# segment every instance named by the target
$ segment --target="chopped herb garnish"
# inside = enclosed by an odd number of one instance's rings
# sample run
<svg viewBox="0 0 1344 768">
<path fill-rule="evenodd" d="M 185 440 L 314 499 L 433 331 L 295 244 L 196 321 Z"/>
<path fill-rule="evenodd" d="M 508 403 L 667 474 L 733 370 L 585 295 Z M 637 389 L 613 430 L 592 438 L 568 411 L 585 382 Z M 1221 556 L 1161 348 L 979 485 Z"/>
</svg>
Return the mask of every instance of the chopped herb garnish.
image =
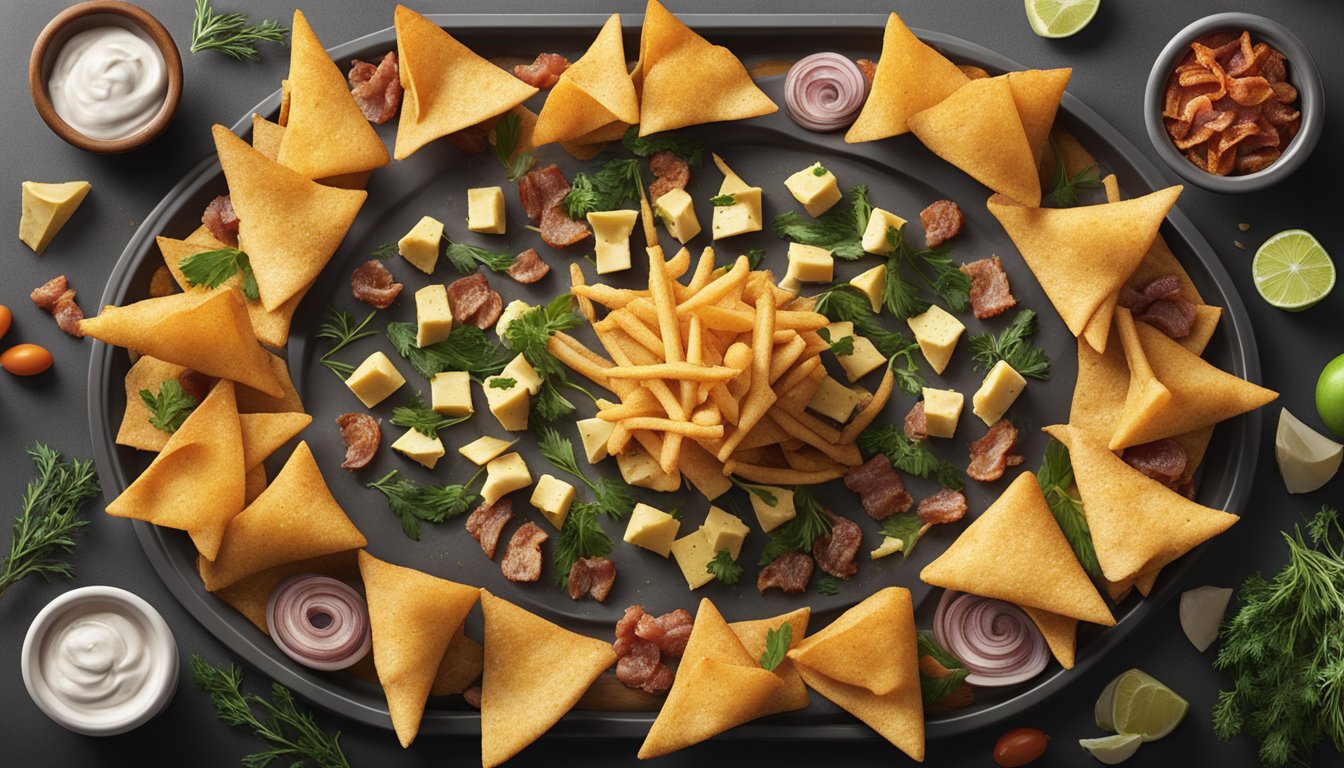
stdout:
<svg viewBox="0 0 1344 768">
<path fill-rule="evenodd" d="M 622 140 L 623 147 L 637 156 L 646 158 L 661 151 L 669 151 L 686 161 L 689 165 L 698 166 L 703 162 L 703 143 L 700 139 L 667 133 L 644 137 L 639 137 L 639 126 L 629 127 Z"/>
<path fill-rule="evenodd" d="M 891 516 L 884 520 L 879 530 L 883 536 L 898 539 L 902 542 L 902 557 L 907 558 L 922 535 L 924 529 L 924 525 L 915 512 L 906 512 Z"/>
<path fill-rule="evenodd" d="M 584 220 L 587 214 L 594 211 L 607 211 L 619 209 L 627 200 L 640 201 L 643 184 L 639 161 L 626 158 L 611 159 L 594 173 L 579 172 L 575 175 L 570 191 L 562 201 L 566 214 L 573 220 Z"/>
<path fill-rule="evenodd" d="M 73 565 L 56 559 L 60 554 L 71 552 L 75 546 L 74 533 L 90 522 L 79 514 L 84 503 L 100 493 L 98 477 L 92 462 L 88 460 L 62 461 L 61 454 L 38 442 L 26 451 L 36 466 L 37 476 L 28 482 L 21 503 L 21 510 L 12 523 L 10 545 L 0 572 L 0 595 L 17 582 L 30 575 L 69 578 L 73 573 Z"/>
<path fill-rule="evenodd" d="M 758 497 L 769 506 L 773 507 L 777 506 L 778 502 L 776 495 L 764 486 L 747 483 L 738 479 L 730 474 L 729 479 L 735 485 Z"/>
<path fill-rule="evenodd" d="M 812 176 L 824 176 L 831 172 L 827 170 L 825 166 L 820 163 L 815 164 L 817 165 L 812 166 Z"/>
<path fill-rule="evenodd" d="M 893 372 L 897 386 L 902 392 L 914 396 L 919 395 L 926 383 L 919 373 L 919 366 L 916 354 L 919 350 L 918 343 L 910 340 L 901 332 L 888 330 L 876 319 L 867 296 L 854 286 L 846 284 L 827 290 L 816 297 L 815 310 L 825 315 L 834 322 L 853 322 L 855 332 L 869 339 L 880 352 L 889 359 L 889 367 Z"/>
<path fill-rule="evenodd" d="M 715 579 L 729 586 L 735 585 L 744 573 L 744 569 L 734 560 L 730 552 L 726 548 L 718 551 L 713 559 L 709 561 L 706 567 L 707 572 L 713 575 Z"/>
<path fill-rule="evenodd" d="M 835 206 L 814 220 L 806 219 L 796 212 L 790 211 L 777 215 L 772 222 L 772 229 L 780 237 L 786 240 L 829 249 L 834 257 L 849 260 L 861 258 L 865 253 L 862 244 L 862 236 L 867 226 L 872 208 L 865 185 L 857 185 L 848 192 L 844 204 Z"/>
<path fill-rule="evenodd" d="M 814 583 L 814 587 L 818 594 L 825 596 L 833 596 L 838 594 L 841 582 L 833 576 L 826 575 L 820 578 Z"/>
<path fill-rule="evenodd" d="M 460 273 L 465 275 L 475 272 L 478 263 L 495 272 L 507 271 L 516 262 L 516 256 L 511 254 L 491 251 L 481 247 L 459 243 L 447 242 L 444 254 L 454 268 Z"/>
<path fill-rule="evenodd" d="M 394 470 L 367 486 L 383 493 L 392 512 L 400 518 L 405 535 L 416 542 L 420 540 L 420 522 L 443 523 L 448 518 L 462 515 L 478 502 L 479 496 L 470 488 L 485 468 L 481 468 L 463 485 L 417 485 L 411 481 L 397 478 L 398 471 Z"/>
<path fill-rule="evenodd" d="M 830 332 L 828 328 L 820 328 L 817 332 L 820 337 L 829 344 L 829 348 L 832 353 L 838 357 L 852 355 L 854 351 L 854 339 L 852 335 L 848 335 L 843 337 L 838 340 L 832 340 Z"/>
<path fill-rule="evenodd" d="M 453 328 L 448 339 L 423 347 L 416 347 L 417 330 L 415 324 L 407 322 L 388 323 L 386 334 L 397 353 L 409 361 L 416 370 L 427 379 L 432 379 L 436 373 L 447 371 L 466 371 L 477 381 L 498 374 L 514 356 L 490 340 L 483 330 L 471 325 L 459 325 Z"/>
<path fill-rule="evenodd" d="M 213 49 L 237 60 L 255 60 L 259 58 L 256 46 L 257 42 L 273 42 L 285 44 L 288 38 L 288 30 L 278 21 L 266 20 L 254 25 L 248 24 L 249 18 L 243 13 L 218 13 L 211 6 L 209 0 L 196 0 L 190 47 L 192 53 Z"/>
<path fill-rule="evenodd" d="M 351 343 L 360 339 L 377 335 L 377 330 L 365 330 L 377 311 L 372 311 L 360 322 L 356 324 L 353 315 L 341 310 L 329 309 L 326 320 L 319 327 L 315 337 L 333 342 L 333 346 L 320 356 L 319 362 L 344 381 L 354 372 L 355 366 L 332 359 L 333 355 Z"/>
<path fill-rule="evenodd" d="M 917 657 L 929 656 L 951 674 L 943 677 L 933 677 L 925 674 L 921 665 L 920 681 L 923 703 L 927 706 L 944 700 L 958 688 L 966 680 L 970 672 L 962 663 L 939 645 L 932 632 L 928 630 L 917 630 Z"/>
<path fill-rule="evenodd" d="M 1091 538 L 1090 529 L 1084 514 L 1081 499 L 1071 493 L 1074 478 L 1068 448 L 1052 438 L 1047 446 L 1037 479 L 1052 513 L 1083 568 L 1093 578 L 1101 578 L 1101 570 Z"/>
<path fill-rule="evenodd" d="M 575 502 L 571 507 L 559 534 L 554 550 L 554 573 L 557 584 L 562 588 L 568 587 L 569 575 L 575 562 L 582 558 L 604 557 L 612 551 L 613 543 L 602 527 L 598 519 L 598 505 L 590 502 Z"/>
<path fill-rule="evenodd" d="M 760 666 L 767 671 L 774 671 L 782 662 L 792 644 L 792 624 L 785 622 L 778 627 L 768 630 L 766 636 L 765 648 L 759 660 Z"/>
<path fill-rule="evenodd" d="M 945 488 L 961 491 L 964 487 L 964 479 L 961 471 L 957 467 L 935 455 L 924 441 L 912 440 L 904 435 L 902 430 L 894 425 L 871 426 L 859 434 L 856 442 L 864 455 L 884 454 L 897 470 L 924 478 L 935 477 Z"/>
<path fill-rule="evenodd" d="M 193 254 L 182 259 L 178 265 L 189 286 L 196 287 L 214 288 L 240 272 L 242 273 L 242 293 L 249 300 L 259 300 L 259 290 L 247 254 L 236 248 L 225 248 Z"/>
<path fill-rule="evenodd" d="M 492 153 L 504 168 L 508 181 L 516 181 L 529 171 L 535 163 L 535 158 L 531 152 L 522 152 L 515 154 L 521 135 L 521 121 L 518 115 L 510 112 L 499 118 L 491 132 L 493 136 Z"/>
<path fill-rule="evenodd" d="M 793 519 L 773 530 L 757 564 L 764 567 L 783 554 L 790 552 L 799 552 L 810 553 L 816 538 L 830 534 L 832 521 L 814 497 L 802 486 L 796 486 L 794 492 L 796 515 Z"/>
<path fill-rule="evenodd" d="M 969 339 L 969 346 L 976 370 L 989 371 L 1000 360 L 1007 363 L 1022 376 L 1047 381 L 1050 376 L 1050 363 L 1045 351 L 1030 341 L 1037 328 L 1035 311 L 1024 309 L 1017 314 L 1009 325 L 997 337 L 987 332 L 972 335 Z"/>
<path fill-rule="evenodd" d="M 765 255 L 765 251 L 761 248 L 755 247 L 747 250 L 745 254 L 748 259 L 749 267 L 753 270 L 758 269 Z"/>
<path fill-rule="evenodd" d="M 735 205 L 736 201 L 734 195 L 730 194 L 721 194 L 710 199 L 710 203 L 714 206 L 719 207 L 723 207 Z"/>
<path fill-rule="evenodd" d="M 499 377 L 493 377 L 488 380 L 489 389 L 502 389 L 504 390 L 511 389 L 517 385 L 517 380 L 513 378 Z"/>
<path fill-rule="evenodd" d="M 1072 176 L 1068 174 L 1064 158 L 1053 136 L 1048 140 L 1055 159 L 1055 166 L 1049 188 L 1043 198 L 1043 205 L 1057 207 L 1071 207 L 1077 204 L 1077 190 L 1099 188 L 1103 186 L 1098 168 L 1095 164 L 1088 165 Z"/>
<path fill-rule="evenodd" d="M 443 415 L 424 405 L 420 393 L 416 392 L 406 405 L 394 407 L 390 422 L 395 425 L 412 429 L 428 437 L 436 437 L 439 431 L 472 418 L 470 414 L 452 418 Z"/>
<path fill-rule="evenodd" d="M 572 296 L 564 293 L 545 305 L 530 308 L 510 322 L 505 332 L 504 343 L 510 349 L 523 355 L 542 379 L 542 387 L 532 404 L 532 411 L 542 422 L 549 423 L 573 413 L 575 407 L 559 393 L 561 388 L 569 388 L 581 391 L 595 401 L 596 397 L 579 385 L 571 381 L 560 363 L 548 349 L 549 340 L 554 333 L 576 327 L 584 323 L 583 317 L 574 311 Z"/>
<path fill-rule="evenodd" d="M 399 245 L 396 243 L 383 243 L 373 250 L 371 255 L 376 258 L 383 260 L 391 259 L 399 254 Z"/>
<path fill-rule="evenodd" d="M 623 483 L 613 478 L 603 477 L 593 481 L 582 472 L 577 462 L 571 441 L 549 425 L 538 428 L 538 448 L 543 457 L 555 467 L 581 480 L 593 492 L 596 510 L 614 519 L 625 520 L 633 511 L 635 502 L 628 489 Z"/>
<path fill-rule="evenodd" d="M 910 274 L 957 313 L 968 309 L 971 279 L 954 264 L 944 247 L 911 252 L 905 240 L 903 227 L 888 227 L 887 240 L 892 247 L 886 266 L 883 302 L 887 309 L 899 319 L 907 319 L 928 309 L 931 303 L 915 282 L 910 279 Z"/>
<path fill-rule="evenodd" d="M 161 382 L 157 395 L 146 389 L 140 390 L 138 394 L 143 404 L 150 411 L 148 422 L 157 429 L 171 434 L 177 431 L 197 405 L 196 398 L 186 392 L 178 380 L 172 379 Z"/>
</svg>

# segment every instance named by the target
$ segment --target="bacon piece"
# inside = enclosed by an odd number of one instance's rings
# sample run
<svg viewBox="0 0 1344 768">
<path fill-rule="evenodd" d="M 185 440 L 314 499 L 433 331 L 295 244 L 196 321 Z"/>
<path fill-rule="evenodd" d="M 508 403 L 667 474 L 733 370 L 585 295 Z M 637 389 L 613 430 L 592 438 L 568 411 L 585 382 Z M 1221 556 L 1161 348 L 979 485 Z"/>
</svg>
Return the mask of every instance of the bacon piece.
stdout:
<svg viewBox="0 0 1344 768">
<path fill-rule="evenodd" d="M 355 59 L 347 77 L 352 95 L 366 119 L 376 124 L 386 123 L 398 112 L 403 96 L 396 51 L 388 51 L 377 65 Z"/>
<path fill-rule="evenodd" d="M 651 642 L 636 639 L 625 647 L 625 653 L 619 653 L 616 668 L 616 677 L 622 684 L 632 688 L 643 688 L 661 665 L 661 655 L 656 644 Z"/>
<path fill-rule="evenodd" d="M 967 510 L 967 502 L 965 497 L 961 492 L 944 488 L 920 501 L 916 511 L 921 522 L 927 524 L 943 524 L 955 522 L 963 518 Z"/>
<path fill-rule="evenodd" d="M 519 283 L 526 284 L 534 283 L 546 276 L 550 272 L 550 267 L 539 255 L 535 249 L 529 248 L 517 255 L 515 262 L 507 269 L 507 274 Z"/>
<path fill-rule="evenodd" d="M 914 440 L 924 440 L 928 439 L 927 430 L 927 418 L 924 400 L 916 402 L 904 420 L 903 431 L 907 438 Z"/>
<path fill-rule="evenodd" d="M 51 314 L 60 329 L 75 338 L 82 338 L 83 334 L 79 327 L 79 322 L 84 319 L 84 314 L 76 302 L 76 292 L 68 287 L 67 279 L 64 274 L 50 280 L 30 293 L 30 298 L 38 308 Z"/>
<path fill-rule="evenodd" d="M 188 369 L 179 374 L 178 381 L 185 393 L 191 396 L 199 403 L 207 396 L 219 379 L 193 370 Z"/>
<path fill-rule="evenodd" d="M 539 545 L 549 539 L 549 535 L 533 522 L 527 521 L 512 536 L 505 554 L 501 562 L 501 570 L 506 578 L 516 583 L 535 582 L 540 578 L 542 567 L 542 554 Z"/>
<path fill-rule="evenodd" d="M 623 616 L 616 624 L 614 650 L 618 658 L 616 674 L 619 681 L 630 688 L 640 688 L 651 694 L 658 695 L 665 693 L 671 686 L 673 676 L 670 668 L 663 660 L 663 656 L 680 657 L 684 651 L 694 619 L 687 611 L 679 609 L 656 617 L 645 612 L 641 605 L 628 606 Z"/>
<path fill-rule="evenodd" d="M 444 137 L 445 140 L 464 154 L 473 155 L 484 153 L 490 147 L 488 138 L 492 120 L 486 122 L 461 129 Z"/>
<path fill-rule="evenodd" d="M 578 243 L 590 236 L 591 232 L 586 223 L 570 219 L 561 206 L 557 204 L 546 210 L 543 215 L 540 226 L 542 240 L 549 246 L 555 248 L 563 248 Z"/>
<path fill-rule="evenodd" d="M 613 586 L 616 574 L 615 563 L 606 557 L 595 557 L 593 558 L 581 558 L 575 562 L 570 571 L 568 582 L 568 593 L 572 600 L 579 600 L 586 595 L 590 595 L 599 602 L 604 602 Z"/>
<path fill-rule="evenodd" d="M 679 659 L 683 654 L 694 623 L 694 617 L 687 611 L 683 609 L 676 610 L 663 614 L 656 619 L 662 630 L 660 638 L 656 641 L 663 655 Z"/>
<path fill-rule="evenodd" d="M 514 516 L 512 501 L 509 497 L 504 497 L 491 504 L 483 503 L 476 508 L 468 518 L 465 525 L 469 534 L 477 540 L 487 558 L 493 560 L 502 531 Z"/>
<path fill-rule="evenodd" d="M 554 86 L 571 63 L 563 55 L 552 53 L 540 53 L 531 64 L 515 66 L 512 71 L 515 77 L 532 86 L 542 90 L 547 90 Z"/>
<path fill-rule="evenodd" d="M 380 259 L 371 259 L 358 266 L 351 276 L 351 287 L 354 298 L 379 309 L 386 309 L 396 300 L 404 288 L 403 284 L 395 282 L 391 273 Z"/>
<path fill-rule="evenodd" d="M 352 471 L 362 469 L 368 465 L 376 454 L 381 438 L 381 431 L 379 422 L 367 413 L 346 413 L 338 416 L 335 420 L 346 448 L 346 457 L 340 468 Z"/>
<path fill-rule="evenodd" d="M 1168 438 L 1125 448 L 1122 458 L 1124 462 L 1146 476 L 1157 481 L 1175 490 L 1185 476 L 1188 460 L 1184 447 L 1178 441 Z"/>
<path fill-rule="evenodd" d="M 882 520 L 894 515 L 908 511 L 914 502 L 911 495 L 906 491 L 901 476 L 894 470 L 886 455 L 878 453 L 861 466 L 850 469 L 844 477 L 845 486 L 859 495 L 864 511 L 874 520 Z"/>
<path fill-rule="evenodd" d="M 877 65 L 874 61 L 865 58 L 861 58 L 855 61 L 866 82 L 867 88 L 870 90 L 876 73 Z"/>
<path fill-rule="evenodd" d="M 543 241 L 551 247 L 560 248 L 577 243 L 592 234 L 585 223 L 569 219 L 562 206 L 562 202 L 571 189 L 569 183 L 556 165 L 552 164 L 529 172 L 519 180 L 519 196 L 525 211 L 533 224 L 539 225 Z"/>
<path fill-rule="evenodd" d="M 59 275 L 30 292 L 30 298 L 39 309 L 47 312 L 51 312 L 59 298 L 69 290 L 66 275 Z"/>
<path fill-rule="evenodd" d="M 964 216 L 959 206 L 955 202 L 948 200 L 940 200 L 931 204 L 920 213 L 920 219 L 925 235 L 926 248 L 936 248 L 959 234 L 964 222 Z"/>
<path fill-rule="evenodd" d="M 501 314 L 503 305 L 500 295 L 491 288 L 485 276 L 478 272 L 455 281 L 447 287 L 448 299 L 453 316 L 458 322 L 473 325 L 484 330 L 493 326 Z"/>
<path fill-rule="evenodd" d="M 1173 339 L 1185 338 L 1193 329 L 1198 316 L 1195 307 L 1181 296 L 1181 280 L 1173 274 L 1159 277 L 1151 281 L 1140 290 L 1127 285 L 1122 286 L 1117 304 L 1131 310 L 1135 319 L 1145 322 L 1157 328 Z"/>
<path fill-rule="evenodd" d="M 859 547 L 862 542 L 862 532 L 859 526 L 850 520 L 825 510 L 832 522 L 830 534 L 816 539 L 812 551 L 818 566 L 827 573 L 838 578 L 848 579 L 858 571 L 855 559 Z"/>
<path fill-rule="evenodd" d="M 1017 302 L 1011 291 L 1007 276 L 1003 269 L 1001 260 L 997 255 L 992 257 L 971 262 L 962 265 L 959 270 L 971 278 L 972 284 L 969 294 L 973 314 L 980 320 L 995 316 L 1015 306 Z"/>
<path fill-rule="evenodd" d="M 231 247 L 237 247 L 240 221 L 233 207 L 230 195 L 226 194 L 215 198 L 207 205 L 202 218 L 202 222 L 212 236 L 217 240 Z"/>
<path fill-rule="evenodd" d="M 805 592 L 813 573 L 814 565 L 812 557 L 802 552 L 788 552 L 780 556 L 759 571 L 757 584 L 758 590 L 763 595 L 768 589 L 776 588 L 787 594 L 797 594 Z"/>
<path fill-rule="evenodd" d="M 967 469 L 967 475 L 976 480 L 983 482 L 992 482 L 1002 478 L 1008 466 L 1017 466 L 1024 458 L 1013 453 L 1018 437 L 1018 430 L 1009 420 L 1002 419 L 990 427 L 986 434 L 972 443 L 970 447 L 970 462 Z"/>
<path fill-rule="evenodd" d="M 650 200 L 655 201 L 665 194 L 673 189 L 685 189 L 690 180 L 690 167 L 687 161 L 670 151 L 664 150 L 653 154 L 650 158 L 650 169 L 655 177 L 648 190 Z"/>
<path fill-rule="evenodd" d="M 663 695 L 669 691 L 675 679 L 675 673 L 668 664 L 660 663 L 654 667 L 652 672 L 641 688 L 645 692 L 652 695 Z"/>
</svg>

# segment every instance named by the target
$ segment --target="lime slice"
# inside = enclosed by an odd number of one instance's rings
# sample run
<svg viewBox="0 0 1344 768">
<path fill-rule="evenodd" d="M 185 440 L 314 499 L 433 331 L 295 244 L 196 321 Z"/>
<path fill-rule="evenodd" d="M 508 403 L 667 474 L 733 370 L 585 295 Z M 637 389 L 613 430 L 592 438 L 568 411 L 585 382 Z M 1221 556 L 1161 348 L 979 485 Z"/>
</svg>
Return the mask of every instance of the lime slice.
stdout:
<svg viewBox="0 0 1344 768">
<path fill-rule="evenodd" d="M 1095 713 L 1097 725 L 1104 730 L 1141 736 L 1143 741 L 1152 741 L 1165 737 L 1177 727 L 1188 711 L 1188 702 L 1161 683 L 1138 669 L 1132 669 L 1123 673 L 1107 685 L 1097 703 Z"/>
<path fill-rule="evenodd" d="M 1091 22 L 1099 7 L 1100 0 L 1026 0 L 1025 4 L 1026 14 L 1032 29 L 1037 35 L 1047 38 L 1062 38 L 1071 36 L 1082 30 Z"/>
<path fill-rule="evenodd" d="M 1078 743 L 1100 762 L 1106 765 L 1116 765 L 1132 757 L 1143 742 L 1143 738 L 1135 734 L 1122 734 L 1092 739 L 1080 739 Z"/>
<path fill-rule="evenodd" d="M 1300 311 L 1315 305 L 1329 293 L 1335 284 L 1336 275 L 1334 266 L 1329 256 L 1316 238 L 1304 230 L 1295 229 L 1281 232 L 1272 236 L 1257 250 L 1252 265 L 1252 276 L 1259 294 L 1272 306 L 1289 311 Z"/>
</svg>

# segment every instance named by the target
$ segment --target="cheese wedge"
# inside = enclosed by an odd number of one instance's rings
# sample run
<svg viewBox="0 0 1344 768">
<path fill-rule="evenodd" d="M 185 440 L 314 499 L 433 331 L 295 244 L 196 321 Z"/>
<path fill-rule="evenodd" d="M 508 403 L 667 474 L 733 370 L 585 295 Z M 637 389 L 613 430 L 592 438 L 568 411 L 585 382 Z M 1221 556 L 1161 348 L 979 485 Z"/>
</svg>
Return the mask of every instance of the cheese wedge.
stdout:
<svg viewBox="0 0 1344 768">
<path fill-rule="evenodd" d="M 20 240 L 30 247 L 37 255 L 41 254 L 82 203 L 92 186 L 86 180 L 61 183 L 47 183 L 24 181 L 22 185 L 22 210 L 19 231 Z"/>
</svg>

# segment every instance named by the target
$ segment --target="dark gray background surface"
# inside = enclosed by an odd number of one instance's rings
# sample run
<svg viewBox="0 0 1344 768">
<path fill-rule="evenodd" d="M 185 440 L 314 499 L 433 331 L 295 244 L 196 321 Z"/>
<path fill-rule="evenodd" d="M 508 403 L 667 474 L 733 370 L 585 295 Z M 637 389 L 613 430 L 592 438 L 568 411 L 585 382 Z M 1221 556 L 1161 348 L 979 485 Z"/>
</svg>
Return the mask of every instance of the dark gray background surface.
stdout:
<svg viewBox="0 0 1344 768">
<path fill-rule="evenodd" d="M 144 150 L 117 157 L 90 156 L 55 139 L 32 109 L 24 75 L 31 42 L 46 21 L 68 2 L 27 0 L 0 9 L 0 50 L 11 69 L 0 125 L 5 142 L 0 204 L 5 228 L 17 229 L 20 180 L 90 179 L 95 189 L 70 225 L 42 258 L 13 239 L 0 258 L 0 302 L 14 310 L 15 322 L 4 345 L 30 341 L 49 347 L 57 359 L 54 370 L 30 381 L 0 374 L 0 527 L 5 533 L 31 468 L 21 449 L 39 439 L 75 456 L 90 456 L 86 403 L 87 344 L 65 336 L 27 300 L 27 291 L 56 274 L 67 273 L 90 314 L 113 264 L 138 223 L 190 166 L 213 151 L 207 129 L 212 122 L 231 123 L 273 90 L 287 68 L 287 54 L 271 46 L 258 64 L 235 62 L 212 53 L 187 55 L 191 0 L 142 2 L 170 28 L 183 51 L 187 87 L 176 121 L 163 137 Z M 206 697 L 184 680 L 166 713 L 134 733 L 108 740 L 70 734 L 44 717 L 24 692 L 17 663 L 24 632 L 33 617 L 50 598 L 75 585 L 110 584 L 133 590 L 157 607 L 174 628 L 184 664 L 194 652 L 214 661 L 231 661 L 229 654 L 178 606 L 146 563 L 129 525 L 104 517 L 94 507 L 91 525 L 80 534 L 74 582 L 25 581 L 0 599 L 0 763 L 19 766 L 88 766 L 168 763 L 226 767 L 260 746 L 250 735 L 218 723 Z M 1031 33 L 1018 0 L 930 0 L 898 3 L 832 2 L 824 10 L 871 13 L 897 10 L 911 26 L 943 31 L 992 48 L 1030 67 L 1073 66 L 1071 89 L 1153 159 L 1138 109 L 1149 64 L 1172 34 L 1195 18 L 1225 10 L 1259 11 L 1287 25 L 1315 52 L 1328 95 L 1344 75 L 1336 41 L 1344 26 L 1344 6 L 1323 0 L 1244 2 L 1107 0 L 1089 29 L 1066 41 L 1042 40 Z M 1266 384 L 1282 393 L 1280 404 L 1319 427 L 1311 396 L 1318 370 L 1344 349 L 1340 293 L 1304 314 L 1285 314 L 1262 303 L 1251 284 L 1249 266 L 1254 247 L 1276 230 L 1306 227 L 1338 254 L 1344 228 L 1336 220 L 1334 176 L 1341 167 L 1342 109 L 1327 98 L 1326 132 L 1308 167 L 1281 186 L 1256 196 L 1226 197 L 1187 188 L 1179 203 L 1223 258 L 1255 320 Z M 1250 741 L 1217 742 L 1209 726 L 1209 710 L 1227 680 L 1185 641 L 1172 602 L 1123 646 L 1054 700 L 1009 725 L 1039 726 L 1055 739 L 1041 766 L 1096 765 L 1076 744 L 1076 739 L 1102 735 L 1091 722 L 1094 699 L 1109 678 L 1130 667 L 1142 667 L 1191 701 L 1191 714 L 1171 737 L 1145 746 L 1127 765 L 1257 765 Z M 1189 583 L 1234 586 L 1253 570 L 1276 571 L 1286 556 L 1278 531 L 1324 502 L 1335 501 L 1341 480 L 1303 498 L 1286 495 L 1273 462 L 1272 437 L 1278 404 L 1267 409 L 1259 475 L 1243 522 L 1221 537 Z M 806 760 L 838 764 L 909 763 L 884 741 L 834 747 L 821 742 L 745 743 L 723 738 L 660 761 L 673 766 L 699 761 L 792 764 Z M 343 732 L 342 742 L 353 765 L 474 765 L 478 751 L 474 741 L 424 737 L 403 753 L 391 733 L 319 713 L 319 723 Z M 330 45 L 391 25 L 392 3 L 381 0 L 311 0 L 304 8 L 322 39 Z M 415 3 L 423 12 L 642 12 L 641 0 L 522 2 L 514 0 Z M 518 764 L 631 763 L 638 744 L 545 739 L 518 758 Z M 996 731 L 961 739 L 930 742 L 926 764 L 934 766 L 988 766 Z M 749 0 L 734 4 L 686 0 L 668 4 L 676 12 L 823 10 L 819 4 Z M 271 0 L 217 0 L 218 7 L 288 20 L 292 5 Z M 248 687 L 258 691 L 267 681 L 250 670 Z M 1339 765 L 1338 755 L 1321 755 L 1315 765 Z"/>
</svg>

